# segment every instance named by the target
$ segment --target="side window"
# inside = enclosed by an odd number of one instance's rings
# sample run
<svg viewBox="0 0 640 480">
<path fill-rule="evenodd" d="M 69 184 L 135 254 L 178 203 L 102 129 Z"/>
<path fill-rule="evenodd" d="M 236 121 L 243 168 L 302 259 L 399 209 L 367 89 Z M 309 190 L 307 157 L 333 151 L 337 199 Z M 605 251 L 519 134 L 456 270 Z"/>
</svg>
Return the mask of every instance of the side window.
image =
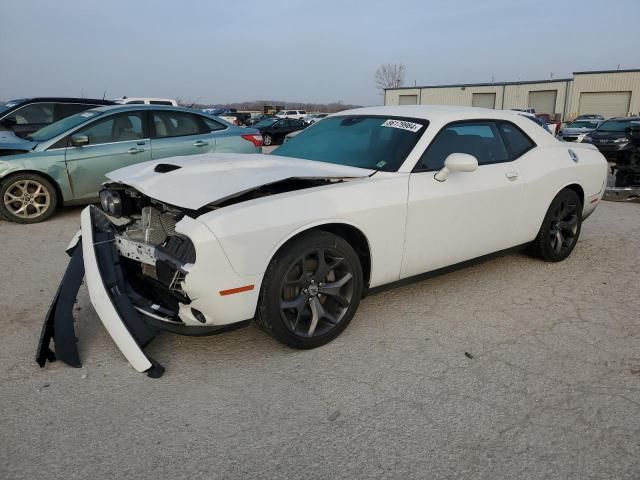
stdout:
<svg viewBox="0 0 640 480">
<path fill-rule="evenodd" d="M 126 104 L 144 104 L 146 103 L 142 100 L 133 100 L 124 102 Z"/>
<path fill-rule="evenodd" d="M 114 115 L 96 122 L 75 133 L 77 134 L 88 135 L 90 145 L 118 142 L 142 139 L 144 135 L 142 117 L 140 112 L 128 112 Z"/>
<path fill-rule="evenodd" d="M 33 103 L 25 106 L 13 112 L 10 116 L 15 119 L 15 123 L 19 125 L 36 124 L 46 124 L 54 122 L 54 103 Z"/>
<path fill-rule="evenodd" d="M 535 143 L 517 127 L 513 124 L 504 122 L 499 125 L 508 145 L 512 155 L 512 159 L 516 159 L 528 151 L 535 147 Z"/>
<path fill-rule="evenodd" d="M 168 101 L 161 101 L 151 100 L 149 103 L 153 105 L 163 105 L 172 106 L 173 104 L 172 102 Z"/>
<path fill-rule="evenodd" d="M 440 170 L 444 165 L 445 160 L 451 153 L 464 153 L 472 155 L 477 158 L 479 165 L 504 162 L 510 159 L 495 122 L 478 121 L 480 122 L 463 122 L 450 124 L 441 130 L 427 148 L 418 165 L 418 170 L 433 171 Z"/>
<path fill-rule="evenodd" d="M 185 112 L 167 111 L 159 111 L 153 112 L 153 118 L 155 129 L 155 138 L 162 138 L 182 136 L 197 135 L 205 133 L 209 131 L 205 126 L 204 122 L 201 121 L 199 116 Z"/>
<path fill-rule="evenodd" d="M 207 117 L 202 117 L 204 121 L 207 126 L 211 131 L 215 131 L 224 130 L 226 127 L 222 124 L 218 122 Z"/>
</svg>

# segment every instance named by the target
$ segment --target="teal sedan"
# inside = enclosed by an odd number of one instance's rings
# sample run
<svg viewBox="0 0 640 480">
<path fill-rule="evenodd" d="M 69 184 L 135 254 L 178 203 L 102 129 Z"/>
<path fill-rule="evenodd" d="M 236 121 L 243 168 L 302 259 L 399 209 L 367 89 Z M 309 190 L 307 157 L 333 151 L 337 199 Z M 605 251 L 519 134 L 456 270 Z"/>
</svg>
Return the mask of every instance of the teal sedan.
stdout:
<svg viewBox="0 0 640 480">
<path fill-rule="evenodd" d="M 18 223 L 35 223 L 48 219 L 59 206 L 97 202 L 98 192 L 107 172 L 136 163 L 168 157 L 208 153 L 261 153 L 262 139 L 259 131 L 232 125 L 218 118 L 191 109 L 150 105 L 99 107 L 76 114 L 49 125 L 22 139 L 9 132 L 0 132 L 0 215 Z"/>
</svg>

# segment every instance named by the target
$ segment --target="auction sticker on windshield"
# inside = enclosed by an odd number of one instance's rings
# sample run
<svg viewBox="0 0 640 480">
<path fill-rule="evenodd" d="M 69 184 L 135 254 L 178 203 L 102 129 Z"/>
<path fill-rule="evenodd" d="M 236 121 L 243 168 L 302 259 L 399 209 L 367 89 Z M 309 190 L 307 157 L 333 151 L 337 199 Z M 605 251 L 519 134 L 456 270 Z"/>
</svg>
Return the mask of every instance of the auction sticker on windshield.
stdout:
<svg viewBox="0 0 640 480">
<path fill-rule="evenodd" d="M 381 126 L 401 129 L 413 132 L 419 131 L 423 125 L 421 124 L 400 120 L 389 119 L 384 122 Z"/>
</svg>

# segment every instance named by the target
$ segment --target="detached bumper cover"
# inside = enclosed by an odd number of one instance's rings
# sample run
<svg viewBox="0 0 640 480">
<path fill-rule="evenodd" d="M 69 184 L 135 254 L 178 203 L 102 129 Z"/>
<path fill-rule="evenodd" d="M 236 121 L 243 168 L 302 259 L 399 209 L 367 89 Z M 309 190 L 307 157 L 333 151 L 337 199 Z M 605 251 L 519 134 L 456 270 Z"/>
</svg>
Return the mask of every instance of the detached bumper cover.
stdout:
<svg viewBox="0 0 640 480">
<path fill-rule="evenodd" d="M 47 360 L 52 361 L 58 359 L 71 366 L 77 368 L 82 366 L 80 361 L 74 329 L 72 312 L 76 297 L 84 275 L 83 253 L 81 245 L 73 245 L 70 251 L 71 259 L 49 309 L 46 315 L 40 338 L 36 355 L 36 361 L 41 367 L 45 366 Z M 51 340 L 55 341 L 56 353 L 50 348 Z"/>
<path fill-rule="evenodd" d="M 81 367 L 77 346 L 77 340 L 73 331 L 72 309 L 84 272 L 91 301 L 100 319 L 118 347 L 133 367 L 140 372 L 146 372 L 149 377 L 156 378 L 162 375 L 164 368 L 152 359 L 146 356 L 142 350 L 156 335 L 159 331 L 146 324 L 134 307 L 127 295 L 127 287 L 119 265 L 120 259 L 114 247 L 114 235 L 109 228 L 100 227 L 100 222 L 107 222 L 95 207 L 90 206 L 84 209 L 81 215 L 81 242 L 72 248 L 72 258 L 46 317 L 37 351 L 36 360 L 42 368 L 47 360 L 53 361 L 57 358 L 74 367 Z M 55 344 L 55 353 L 49 348 L 52 338 Z"/>
</svg>

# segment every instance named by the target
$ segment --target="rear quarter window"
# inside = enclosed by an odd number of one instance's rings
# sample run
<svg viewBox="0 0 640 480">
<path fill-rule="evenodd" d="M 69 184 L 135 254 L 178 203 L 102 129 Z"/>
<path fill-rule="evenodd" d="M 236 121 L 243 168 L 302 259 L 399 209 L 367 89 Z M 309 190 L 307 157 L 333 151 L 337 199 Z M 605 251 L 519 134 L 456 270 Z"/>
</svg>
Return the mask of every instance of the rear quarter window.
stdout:
<svg viewBox="0 0 640 480">
<path fill-rule="evenodd" d="M 500 128 L 511 154 L 512 159 L 516 159 L 535 147 L 535 143 L 521 130 L 513 124 L 505 122 L 500 124 Z"/>
</svg>

